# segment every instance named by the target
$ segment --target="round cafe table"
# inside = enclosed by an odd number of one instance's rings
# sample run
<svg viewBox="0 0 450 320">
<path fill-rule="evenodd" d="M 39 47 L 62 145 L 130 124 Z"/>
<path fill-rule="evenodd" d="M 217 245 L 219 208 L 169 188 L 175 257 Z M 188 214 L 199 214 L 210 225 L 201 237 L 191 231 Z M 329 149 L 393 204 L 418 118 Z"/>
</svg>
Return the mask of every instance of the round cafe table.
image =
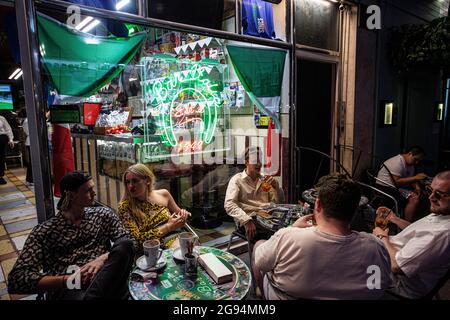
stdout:
<svg viewBox="0 0 450 320">
<path fill-rule="evenodd" d="M 216 248 L 199 246 L 197 248 L 200 254 L 211 252 L 218 257 L 233 274 L 233 280 L 223 284 L 217 285 L 213 280 L 199 264 L 196 276 L 192 277 L 185 274 L 184 269 L 184 264 L 174 260 L 173 255 L 173 249 L 166 249 L 163 253 L 167 262 L 166 266 L 158 273 L 156 278 L 143 281 L 130 276 L 128 284 L 131 296 L 136 300 L 239 300 L 244 298 L 247 294 L 250 288 L 252 279 L 250 271 L 246 264 L 242 260 L 230 253 Z"/>
</svg>

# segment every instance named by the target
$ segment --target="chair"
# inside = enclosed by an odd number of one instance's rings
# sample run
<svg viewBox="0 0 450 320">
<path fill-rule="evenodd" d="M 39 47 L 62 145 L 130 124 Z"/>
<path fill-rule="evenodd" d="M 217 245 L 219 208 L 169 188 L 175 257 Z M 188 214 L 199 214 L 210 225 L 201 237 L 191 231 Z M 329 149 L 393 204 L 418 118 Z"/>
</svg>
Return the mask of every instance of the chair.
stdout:
<svg viewBox="0 0 450 320">
<path fill-rule="evenodd" d="M 376 183 L 376 181 L 382 181 L 376 177 L 370 170 L 367 170 L 366 172 L 370 182 L 370 185 L 360 182 L 358 182 L 359 184 L 367 187 L 374 191 L 375 193 L 371 203 L 377 208 L 382 205 L 385 205 L 389 207 L 389 203 L 388 205 L 385 200 L 387 197 L 394 205 L 391 209 L 395 210 L 394 212 L 397 214 L 401 215 L 401 212 L 399 212 L 399 207 L 397 199 L 392 195 L 379 189 L 379 188 L 375 187 Z"/>
<path fill-rule="evenodd" d="M 436 298 L 436 300 L 440 300 L 439 292 L 442 288 L 447 282 L 450 278 L 450 269 L 448 269 L 445 275 L 438 280 L 436 284 L 430 291 L 430 292 L 423 296 L 418 299 L 423 300 L 433 300 L 433 298 Z M 414 300 L 407 297 L 402 296 L 396 293 L 386 290 L 386 294 L 399 300 Z"/>
<path fill-rule="evenodd" d="M 229 252 L 232 243 L 234 238 L 237 237 L 247 242 L 247 247 L 249 258 L 250 270 L 252 278 L 252 288 L 255 292 L 255 283 L 253 269 L 253 262 L 252 258 L 253 248 L 253 244 L 249 241 L 248 240 L 245 234 L 243 234 L 236 226 L 236 229 L 231 233 L 226 252 Z"/>
<path fill-rule="evenodd" d="M 298 153 L 300 175 L 299 186 L 299 190 L 305 190 L 309 189 L 316 184 L 319 178 L 332 172 L 340 172 L 344 174 L 349 178 L 353 177 L 344 166 L 337 160 L 331 156 L 319 150 L 308 147 L 300 146 L 295 148 Z"/>
<path fill-rule="evenodd" d="M 7 170 L 7 163 L 6 165 L 7 160 L 17 158 L 20 160 L 21 167 L 23 168 L 23 157 L 21 149 L 21 142 L 19 141 L 14 141 L 14 148 L 6 148 L 5 163 L 5 167 Z"/>
<path fill-rule="evenodd" d="M 395 214 L 398 214 L 398 207 L 396 199 L 392 196 L 386 193 L 385 192 L 365 183 L 355 180 L 362 190 L 362 194 L 368 198 L 368 203 L 363 206 L 359 207 L 353 218 L 351 222 L 351 226 L 353 230 L 359 231 L 372 232 L 376 215 L 376 209 L 381 205 L 385 205 L 391 209 Z"/>
</svg>

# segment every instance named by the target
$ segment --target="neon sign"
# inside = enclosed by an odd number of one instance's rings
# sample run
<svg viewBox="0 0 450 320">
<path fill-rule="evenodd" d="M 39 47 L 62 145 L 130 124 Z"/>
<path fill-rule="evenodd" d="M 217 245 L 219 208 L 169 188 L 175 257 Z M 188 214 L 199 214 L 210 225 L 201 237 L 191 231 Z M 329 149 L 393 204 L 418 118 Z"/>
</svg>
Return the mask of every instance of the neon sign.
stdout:
<svg viewBox="0 0 450 320">
<path fill-rule="evenodd" d="M 156 107 L 148 107 L 148 114 L 154 117 L 162 132 L 161 140 L 174 147 L 181 143 L 177 141 L 176 132 L 177 129 L 190 129 L 195 128 L 201 137 L 202 145 L 211 143 L 216 129 L 218 117 L 218 110 L 222 104 L 222 100 L 218 91 L 218 84 L 206 78 L 209 67 L 204 65 L 194 64 L 187 70 L 175 72 L 164 78 L 145 81 L 144 86 L 144 95 L 147 105 L 156 99 Z M 194 148 L 198 150 L 198 143 Z M 184 150 L 187 148 L 183 147 L 180 149 Z"/>
</svg>

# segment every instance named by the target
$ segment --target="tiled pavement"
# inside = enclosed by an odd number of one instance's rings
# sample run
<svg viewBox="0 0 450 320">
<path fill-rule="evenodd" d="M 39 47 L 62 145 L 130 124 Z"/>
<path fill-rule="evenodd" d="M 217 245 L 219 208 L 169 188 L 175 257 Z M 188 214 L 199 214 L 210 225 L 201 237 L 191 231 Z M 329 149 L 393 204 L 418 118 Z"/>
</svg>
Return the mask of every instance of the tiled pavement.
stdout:
<svg viewBox="0 0 450 320">
<path fill-rule="evenodd" d="M 35 199 L 33 190 L 23 183 L 25 178 L 23 169 L 15 169 L 13 170 L 7 170 L 5 178 L 9 183 L 0 186 L 0 283 L 0 300 L 32 299 L 36 296 L 16 295 L 8 294 L 6 281 L 7 277 L 15 262 L 20 251 L 23 247 L 25 241 L 32 228 L 37 224 L 37 219 L 35 207 Z"/>
</svg>

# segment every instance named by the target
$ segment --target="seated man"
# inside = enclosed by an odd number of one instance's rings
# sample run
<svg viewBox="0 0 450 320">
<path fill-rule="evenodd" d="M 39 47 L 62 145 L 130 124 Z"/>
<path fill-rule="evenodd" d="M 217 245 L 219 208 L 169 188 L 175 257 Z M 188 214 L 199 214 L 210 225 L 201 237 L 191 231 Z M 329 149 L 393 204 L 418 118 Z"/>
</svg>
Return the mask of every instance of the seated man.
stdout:
<svg viewBox="0 0 450 320">
<path fill-rule="evenodd" d="M 427 178 L 427 174 L 421 173 L 415 174 L 415 166 L 425 158 L 425 152 L 420 146 L 413 146 L 406 150 L 406 152 L 393 157 L 385 161 L 377 176 L 377 187 L 395 197 L 399 203 L 400 208 L 404 209 L 404 215 L 406 219 L 411 222 L 417 220 L 417 211 L 419 208 L 419 203 L 421 192 L 418 182 Z M 400 192 L 396 189 L 400 187 Z"/>
<path fill-rule="evenodd" d="M 407 221 L 401 219 L 392 214 L 388 216 L 389 221 L 403 229 L 400 233 L 394 236 L 388 236 L 389 229 L 383 230 L 377 227 L 373 230 L 374 234 L 381 238 L 390 255 L 394 285 L 393 292 L 404 297 L 415 299 L 425 296 L 445 274 L 450 266 L 450 171 L 445 171 L 437 175 L 433 180 L 431 186 L 432 193 L 429 197 L 431 204 L 431 214 L 411 224 Z"/>
<path fill-rule="evenodd" d="M 316 199 L 314 213 L 300 218 L 290 227 L 281 229 L 266 241 L 258 241 L 255 246 L 254 252 L 254 275 L 260 289 L 266 299 L 284 300 L 299 299 L 376 299 L 381 297 L 390 283 L 390 265 L 388 253 L 380 240 L 370 234 L 352 231 L 349 226 L 352 218 L 358 206 L 361 193 L 357 184 L 341 175 L 328 175 L 320 179 L 317 186 L 319 195 Z"/>
<path fill-rule="evenodd" d="M 8 277 L 8 293 L 33 293 L 48 292 L 52 299 L 120 299 L 128 297 L 127 279 L 131 270 L 134 259 L 133 243 L 128 237 L 119 219 L 110 209 L 103 207 L 90 207 L 93 203 L 95 195 L 94 183 L 89 175 L 75 171 L 63 177 L 60 184 L 62 196 L 58 203 L 59 213 L 54 217 L 35 227 L 29 236 L 20 255 Z M 115 241 L 111 249 L 111 241 Z"/>
<path fill-rule="evenodd" d="M 262 228 L 257 229 L 256 225 L 252 218 L 255 216 L 255 212 L 272 203 L 279 203 L 284 201 L 284 194 L 277 181 L 272 176 L 261 176 L 261 153 L 259 147 L 248 147 L 245 152 L 245 161 L 246 169 L 242 172 L 236 174 L 229 181 L 226 193 L 224 206 L 227 214 L 234 218 L 236 225 L 247 235 L 247 239 L 251 241 L 268 237 L 267 231 Z M 270 185 L 270 190 L 263 188 L 264 184 Z"/>
</svg>

